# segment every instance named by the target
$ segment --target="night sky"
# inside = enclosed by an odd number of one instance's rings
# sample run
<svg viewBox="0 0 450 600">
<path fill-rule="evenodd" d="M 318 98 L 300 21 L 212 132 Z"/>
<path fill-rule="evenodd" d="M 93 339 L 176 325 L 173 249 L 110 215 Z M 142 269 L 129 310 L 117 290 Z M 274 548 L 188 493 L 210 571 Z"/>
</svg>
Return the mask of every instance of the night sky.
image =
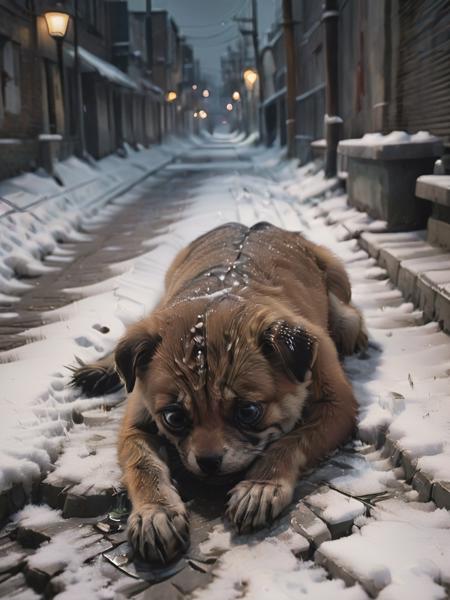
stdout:
<svg viewBox="0 0 450 600">
<path fill-rule="evenodd" d="M 173 17 L 180 29 L 181 34 L 187 37 L 187 41 L 193 45 L 196 57 L 200 59 L 203 74 L 209 79 L 220 80 L 220 58 L 225 52 L 228 45 L 234 46 L 240 35 L 237 24 L 232 20 L 233 16 L 242 17 L 249 17 L 251 13 L 251 0 L 153 0 L 152 9 L 166 9 Z M 274 10 L 282 0 L 258 0 L 258 10 L 260 46 L 264 43 L 266 33 L 274 19 Z"/>
</svg>

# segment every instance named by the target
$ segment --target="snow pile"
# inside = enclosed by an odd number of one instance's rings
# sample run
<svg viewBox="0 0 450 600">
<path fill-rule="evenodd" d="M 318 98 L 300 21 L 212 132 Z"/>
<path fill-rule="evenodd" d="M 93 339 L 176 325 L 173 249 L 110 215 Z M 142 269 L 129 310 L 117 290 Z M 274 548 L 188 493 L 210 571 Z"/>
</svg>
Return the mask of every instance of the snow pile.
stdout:
<svg viewBox="0 0 450 600">
<path fill-rule="evenodd" d="M 345 521 L 351 521 L 365 513 L 365 506 L 357 500 L 339 493 L 332 489 L 328 489 L 325 491 L 319 491 L 308 497 L 307 501 L 310 506 L 319 511 L 322 518 L 330 524 L 341 523 Z"/>
<path fill-rule="evenodd" d="M 336 562 L 361 580 L 372 580 L 381 591 L 378 598 L 385 600 L 396 598 L 425 598 L 429 600 L 437 600 L 445 597 L 445 591 L 435 581 L 450 584 L 450 516 L 446 510 L 436 509 L 432 503 L 406 503 L 395 500 L 387 500 L 378 504 L 372 515 L 374 517 L 361 527 L 359 533 L 355 533 L 350 537 L 323 543 L 320 548 L 322 554 Z"/>
<path fill-rule="evenodd" d="M 46 527 L 58 523 L 65 522 L 61 515 L 61 511 L 52 509 L 45 505 L 27 505 L 26 507 L 17 513 L 14 518 L 14 522 L 25 528 L 39 528 Z"/>
<path fill-rule="evenodd" d="M 329 580 L 326 571 L 310 562 L 299 561 L 294 554 L 305 548 L 305 539 L 290 530 L 277 537 L 269 537 L 264 540 L 251 543 L 243 543 L 228 549 L 223 529 L 219 527 L 201 547 L 202 551 L 206 551 L 210 548 L 226 550 L 214 572 L 215 578 L 209 586 L 193 593 L 194 600 L 236 600 L 241 597 L 247 600 L 273 600 L 274 598 L 286 600 L 296 600 L 303 598 L 322 600 L 326 598 L 353 600 L 362 600 L 368 597 L 358 584 L 348 589 L 342 580 Z"/>
<path fill-rule="evenodd" d="M 338 466 L 343 466 L 342 473 L 333 477 L 329 480 L 329 484 L 334 488 L 345 494 L 353 496 L 363 496 L 367 495 L 378 494 L 386 490 L 391 484 L 396 482 L 392 472 L 392 467 L 388 459 L 381 459 L 377 453 L 361 455 L 347 456 L 341 453 L 337 462 Z M 322 469 L 319 468 L 314 475 L 314 480 L 320 480 Z M 361 444 L 356 443 L 356 448 Z M 334 468 L 336 463 L 332 463 Z"/>
<path fill-rule="evenodd" d="M 192 144 L 171 138 L 164 146 L 138 152 L 130 149 L 128 158 L 124 159 L 111 155 L 94 164 L 87 164 L 73 156 L 55 166 L 55 175 L 63 185 L 58 185 L 54 179 L 43 173 L 28 173 L 0 183 L 0 195 L 17 210 L 5 213 L 0 220 L 0 302 L 8 305 L 17 301 L 15 295 L 21 291 L 16 277 L 35 277 L 53 270 L 42 262 L 50 254 L 63 255 L 67 252 L 61 246 L 67 242 L 86 241 L 90 238 L 80 232 L 96 215 L 113 194 L 136 182 L 149 172 L 169 162 L 172 157 L 189 148 Z"/>
<path fill-rule="evenodd" d="M 113 489 L 119 489 L 121 485 L 121 472 L 117 460 L 117 435 L 120 421 L 123 415 L 123 410 L 117 409 L 106 414 L 111 414 L 111 418 L 97 427 L 88 427 L 82 424 L 74 427 L 70 434 L 70 443 L 66 445 L 47 481 L 63 482 L 67 485 L 71 485 L 71 493 L 78 495 L 86 495 Z M 123 397 L 122 392 L 119 397 Z"/>
</svg>

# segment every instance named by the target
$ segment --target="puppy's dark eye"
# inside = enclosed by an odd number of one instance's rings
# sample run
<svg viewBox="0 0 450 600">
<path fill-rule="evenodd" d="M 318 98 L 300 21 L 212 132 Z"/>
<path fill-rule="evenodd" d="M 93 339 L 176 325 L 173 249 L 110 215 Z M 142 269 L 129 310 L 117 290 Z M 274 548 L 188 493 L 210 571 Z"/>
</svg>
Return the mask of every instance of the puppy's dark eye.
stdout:
<svg viewBox="0 0 450 600">
<path fill-rule="evenodd" d="M 241 425 L 246 426 L 253 426 L 259 421 L 262 416 L 263 410 L 260 404 L 255 403 L 251 402 L 246 402 L 242 401 L 236 404 L 235 411 L 235 418 L 237 422 Z"/>
<path fill-rule="evenodd" d="M 184 430 L 188 425 L 188 417 L 185 411 L 180 407 L 173 406 L 165 409 L 162 413 L 162 419 L 167 428 L 175 432 L 180 432 Z"/>
</svg>

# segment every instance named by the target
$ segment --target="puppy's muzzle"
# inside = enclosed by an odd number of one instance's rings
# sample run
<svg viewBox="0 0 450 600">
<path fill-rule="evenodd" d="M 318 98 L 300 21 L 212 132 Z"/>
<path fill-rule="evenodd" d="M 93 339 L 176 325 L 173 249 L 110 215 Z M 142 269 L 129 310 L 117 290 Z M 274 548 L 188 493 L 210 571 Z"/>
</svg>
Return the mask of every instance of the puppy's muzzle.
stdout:
<svg viewBox="0 0 450 600">
<path fill-rule="evenodd" d="M 208 475 L 212 475 L 217 474 L 221 466 L 223 458 L 223 455 L 217 454 L 210 454 L 208 455 L 196 456 L 196 460 L 198 465 L 202 472 Z"/>
</svg>

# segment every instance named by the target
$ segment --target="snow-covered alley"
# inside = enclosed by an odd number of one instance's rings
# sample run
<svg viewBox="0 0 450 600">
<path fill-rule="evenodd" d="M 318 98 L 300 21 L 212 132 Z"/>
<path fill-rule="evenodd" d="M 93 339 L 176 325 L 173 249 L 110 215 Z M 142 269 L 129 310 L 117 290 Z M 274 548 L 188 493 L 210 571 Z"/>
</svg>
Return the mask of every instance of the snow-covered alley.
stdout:
<svg viewBox="0 0 450 600">
<path fill-rule="evenodd" d="M 297 169 L 276 150 L 256 147 L 243 136 L 215 135 L 183 142 L 182 155 L 122 194 L 71 219 L 70 212 L 57 215 L 57 231 L 65 230 L 64 237 L 54 235 L 36 218 L 24 243 L 22 223 L 9 223 L 8 244 L 16 249 L 13 263 L 0 256 L 1 332 L 0 512 L 12 516 L 0 534 L 0 597 L 23 599 L 54 596 L 61 599 L 102 598 L 253 600 L 379 598 L 385 600 L 446 599 L 450 589 L 450 517 L 447 510 L 450 478 L 450 341 L 435 322 L 424 323 L 421 312 L 405 301 L 379 265 L 365 252 L 350 232 L 380 230 L 381 224 L 348 207 L 336 180 L 326 179 L 313 163 Z M 354 302 L 364 311 L 370 335 L 369 352 L 344 361 L 360 405 L 358 437 L 299 482 L 292 507 L 269 529 L 249 536 L 234 536 L 222 518 L 225 498 L 223 490 L 188 489 L 186 495 L 191 517 L 191 546 L 186 556 L 167 569 L 155 570 L 129 561 L 122 513 L 126 508 L 115 451 L 116 435 L 124 404 L 124 391 L 89 399 L 67 386 L 75 357 L 87 362 L 110 352 L 127 325 L 151 311 L 161 292 L 164 274 L 175 253 L 196 236 L 229 220 L 250 225 L 262 220 L 306 235 L 314 241 L 330 247 L 345 263 L 352 281 Z M 24 278 L 27 264 L 36 278 Z"/>
</svg>

